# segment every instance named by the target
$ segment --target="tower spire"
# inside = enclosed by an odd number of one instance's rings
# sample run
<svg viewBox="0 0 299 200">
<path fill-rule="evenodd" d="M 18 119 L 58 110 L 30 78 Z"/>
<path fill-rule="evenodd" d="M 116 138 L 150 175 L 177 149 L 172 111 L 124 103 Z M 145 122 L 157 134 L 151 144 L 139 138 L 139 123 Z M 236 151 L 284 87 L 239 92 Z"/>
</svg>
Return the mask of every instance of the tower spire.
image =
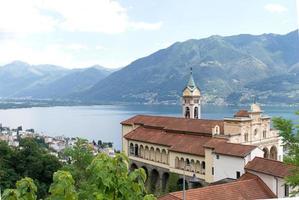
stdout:
<svg viewBox="0 0 299 200">
<path fill-rule="evenodd" d="M 196 86 L 195 82 L 193 78 L 193 74 L 192 67 L 190 67 L 190 76 L 187 86 L 188 87 L 192 90 L 196 88 Z"/>
<path fill-rule="evenodd" d="M 183 115 L 186 118 L 191 118 L 196 119 L 201 118 L 201 94 L 199 89 L 196 85 L 193 76 L 193 71 L 191 66 L 190 68 L 190 76 L 187 85 L 183 91 L 182 101 Z"/>
</svg>

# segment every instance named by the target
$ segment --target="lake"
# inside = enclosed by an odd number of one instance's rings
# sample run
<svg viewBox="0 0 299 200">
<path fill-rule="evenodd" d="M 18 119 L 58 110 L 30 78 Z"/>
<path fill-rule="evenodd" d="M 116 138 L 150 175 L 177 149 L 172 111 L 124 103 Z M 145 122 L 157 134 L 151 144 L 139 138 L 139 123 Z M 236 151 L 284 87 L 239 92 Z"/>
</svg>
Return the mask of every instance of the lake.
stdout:
<svg viewBox="0 0 299 200">
<path fill-rule="evenodd" d="M 40 107 L 13 109 L 0 110 L 0 122 L 4 126 L 12 128 L 22 125 L 24 129 L 33 128 L 38 132 L 53 136 L 63 135 L 70 137 L 82 137 L 91 140 L 101 140 L 107 142 L 113 142 L 115 149 L 121 149 L 121 127 L 120 122 L 128 118 L 138 114 L 160 115 L 175 116 L 181 116 L 181 107 L 178 105 L 136 105 L 126 106 L 104 105 L 98 106 L 87 106 L 53 107 Z M 206 105 L 202 107 L 202 118 L 217 119 L 221 119 L 224 117 L 230 117 L 241 107 L 224 106 Z M 265 106 L 261 108 L 265 111 L 265 114 L 272 116 L 281 116 L 288 119 L 297 120 L 296 116 L 294 113 L 295 110 L 299 110 L 299 107 L 277 107 Z"/>
</svg>

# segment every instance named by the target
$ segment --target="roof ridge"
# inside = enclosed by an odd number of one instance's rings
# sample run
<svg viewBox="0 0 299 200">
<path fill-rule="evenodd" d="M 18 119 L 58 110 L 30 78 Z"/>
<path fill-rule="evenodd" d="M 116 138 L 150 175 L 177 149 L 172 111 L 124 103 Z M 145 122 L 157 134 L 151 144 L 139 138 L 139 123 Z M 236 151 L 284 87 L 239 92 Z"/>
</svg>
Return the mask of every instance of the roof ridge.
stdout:
<svg viewBox="0 0 299 200">
<path fill-rule="evenodd" d="M 135 117 L 139 116 L 150 117 L 154 117 L 169 118 L 173 118 L 186 120 L 195 121 L 219 121 L 224 122 L 224 120 L 222 119 L 199 119 L 187 118 L 175 116 L 167 116 L 155 115 L 151 115 L 140 114 L 133 116 Z"/>
<path fill-rule="evenodd" d="M 257 156 L 252 160 L 250 162 L 254 160 L 255 159 L 259 159 L 269 161 L 275 162 L 287 165 L 290 165 L 288 164 L 278 160 L 268 159 L 270 158 L 265 158 Z"/>
<path fill-rule="evenodd" d="M 189 189 L 187 190 L 188 192 L 196 190 L 207 190 L 211 188 L 212 186 L 213 188 L 222 187 L 223 185 L 226 186 L 230 186 L 235 185 L 241 182 L 242 182 L 242 183 L 251 181 L 255 179 L 258 179 L 256 178 L 252 178 L 248 179 L 242 180 L 237 180 L 232 182 L 223 184 L 213 185 L 208 186 L 199 188 Z M 175 191 L 177 192 L 169 193 L 170 194 L 179 193 L 182 191 Z"/>
</svg>

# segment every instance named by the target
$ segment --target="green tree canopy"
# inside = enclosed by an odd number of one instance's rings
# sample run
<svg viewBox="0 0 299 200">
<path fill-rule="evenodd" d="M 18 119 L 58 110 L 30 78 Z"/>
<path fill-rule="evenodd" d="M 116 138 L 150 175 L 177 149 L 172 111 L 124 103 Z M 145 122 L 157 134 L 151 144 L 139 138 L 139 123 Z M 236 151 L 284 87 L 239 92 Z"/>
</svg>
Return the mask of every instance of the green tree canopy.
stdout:
<svg viewBox="0 0 299 200">
<path fill-rule="evenodd" d="M 76 193 L 74 184 L 75 182 L 72 176 L 69 172 L 65 171 L 58 171 L 54 173 L 53 179 L 53 183 L 50 188 L 49 190 L 50 194 L 49 200 L 77 200 L 78 198 L 77 191 Z"/>
<path fill-rule="evenodd" d="M 25 138 L 20 140 L 20 146 L 16 148 L 8 146 L 6 142 L 0 142 L 0 186 L 4 189 L 8 188 L 12 188 L 21 177 L 29 177 L 33 179 L 35 184 L 38 189 L 38 198 L 44 198 L 48 191 L 49 187 L 52 182 L 52 177 L 54 172 L 61 168 L 61 164 L 58 159 L 58 158 L 50 154 L 44 146 L 37 143 L 34 138 Z"/>
<path fill-rule="evenodd" d="M 16 189 L 6 189 L 3 194 L 2 198 L 4 199 L 2 200 L 36 200 L 37 198 L 36 194 L 37 190 L 37 188 L 32 179 L 27 177 L 22 179 L 16 183 Z"/>
<path fill-rule="evenodd" d="M 280 131 L 280 136 L 282 136 L 283 140 L 283 144 L 285 152 L 284 158 L 284 162 L 285 162 L 294 166 L 295 167 L 293 171 L 291 176 L 286 177 L 286 181 L 293 189 L 292 195 L 298 194 L 299 192 L 298 185 L 299 187 L 299 125 L 292 122 L 292 120 L 281 118 L 283 117 L 276 117 L 278 118 L 273 118 L 273 126 Z M 295 115 L 299 116 L 299 111 L 297 111 Z"/>
</svg>

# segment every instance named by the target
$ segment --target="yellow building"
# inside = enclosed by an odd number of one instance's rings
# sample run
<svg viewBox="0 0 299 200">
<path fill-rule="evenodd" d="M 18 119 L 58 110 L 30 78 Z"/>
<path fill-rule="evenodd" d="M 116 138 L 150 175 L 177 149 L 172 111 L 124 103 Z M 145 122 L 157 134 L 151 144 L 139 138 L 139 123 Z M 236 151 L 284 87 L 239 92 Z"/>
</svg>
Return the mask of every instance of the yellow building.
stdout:
<svg viewBox="0 0 299 200">
<path fill-rule="evenodd" d="M 183 118 L 173 117 L 138 115 L 122 122 L 122 146 L 123 150 L 130 160 L 130 165 L 131 169 L 143 167 L 148 175 L 148 181 L 152 192 L 159 188 L 161 193 L 165 192 L 170 174 L 176 174 L 179 176 L 178 185 L 182 184 L 184 174 L 187 178 L 187 183 L 196 177 L 200 181 L 196 183 L 201 186 L 218 181 L 227 181 L 238 178 L 244 173 L 244 166 L 256 156 L 282 160 L 282 152 L 281 141 L 277 131 L 270 129 L 270 118 L 262 115 L 262 111 L 256 103 L 253 104 L 250 111 L 244 110 L 239 111 L 231 118 L 226 118 L 218 120 L 201 119 L 201 93 L 194 81 L 191 73 L 189 81 L 186 87 L 183 91 L 182 104 Z"/>
</svg>

